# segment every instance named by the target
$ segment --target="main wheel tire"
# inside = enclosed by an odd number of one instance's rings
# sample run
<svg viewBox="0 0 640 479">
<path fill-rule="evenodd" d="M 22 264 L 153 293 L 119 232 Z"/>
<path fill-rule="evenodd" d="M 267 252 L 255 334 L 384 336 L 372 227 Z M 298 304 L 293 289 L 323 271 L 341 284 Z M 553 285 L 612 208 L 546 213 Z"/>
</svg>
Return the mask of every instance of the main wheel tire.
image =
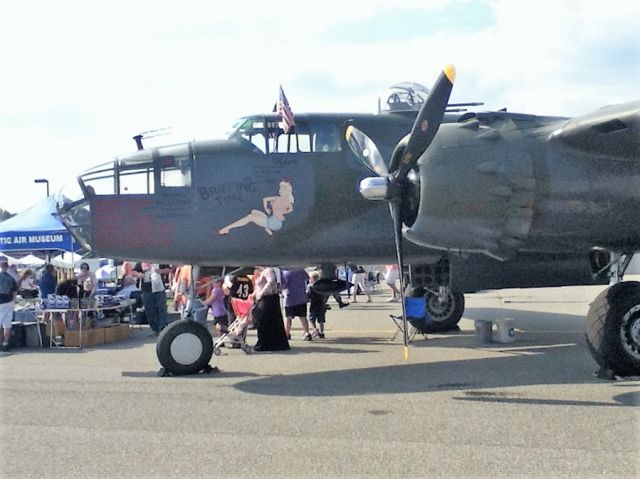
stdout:
<svg viewBox="0 0 640 479">
<path fill-rule="evenodd" d="M 601 292 L 591 305 L 587 316 L 586 331 L 586 340 L 592 355 L 601 368 L 612 370 L 617 376 L 635 376 L 640 375 L 640 282 L 621 282 L 610 287 Z"/>
<path fill-rule="evenodd" d="M 158 360 L 167 372 L 176 375 L 185 375 L 197 373 L 205 369 L 208 365 L 213 353 L 213 338 L 205 326 L 193 320 L 180 320 L 172 323 L 163 330 L 158 339 L 156 349 Z"/>
<path fill-rule="evenodd" d="M 465 306 L 464 294 L 454 292 L 449 294 L 443 303 L 441 302 L 436 295 L 427 294 L 426 300 L 426 312 L 431 321 L 425 323 L 421 331 L 425 333 L 437 333 L 455 329 L 463 314 Z"/>
</svg>

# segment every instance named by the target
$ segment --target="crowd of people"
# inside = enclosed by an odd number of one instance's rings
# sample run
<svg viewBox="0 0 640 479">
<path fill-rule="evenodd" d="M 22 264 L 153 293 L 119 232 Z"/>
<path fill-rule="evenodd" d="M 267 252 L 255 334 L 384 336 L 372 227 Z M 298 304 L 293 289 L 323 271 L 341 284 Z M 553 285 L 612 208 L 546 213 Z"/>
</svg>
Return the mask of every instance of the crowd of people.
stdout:
<svg viewBox="0 0 640 479">
<path fill-rule="evenodd" d="M 312 286 L 320 279 L 317 271 L 308 272 L 301 268 L 276 269 L 268 267 L 260 268 L 256 267 L 252 273 L 214 279 L 196 287 L 196 293 L 211 312 L 213 319 L 213 335 L 224 335 L 238 313 L 232 305 L 244 303 L 248 309 L 247 315 L 257 331 L 257 340 L 254 351 L 279 351 L 288 349 L 294 318 L 298 318 L 303 330 L 302 340 L 325 339 L 326 310 L 332 309 L 327 300 L 331 296 L 316 292 Z M 56 270 L 51 264 L 45 264 L 38 277 L 30 267 L 20 272 L 8 264 L 7 258 L 0 256 L 0 331 L 3 349 L 7 350 L 15 301 L 18 295 L 25 299 L 44 298 L 51 294 L 64 295 L 70 298 L 82 298 L 94 296 L 100 283 L 87 262 L 81 263 L 79 272 L 72 274 Z M 164 264 L 124 261 L 117 282 L 119 296 L 129 298 L 136 294 L 140 297 L 152 335 L 158 335 L 168 324 L 167 291 L 172 291 L 174 311 L 186 306 L 192 278 L 191 265 L 174 267 Z M 370 290 L 373 273 L 367 273 L 362 266 L 353 266 L 345 276 L 353 282 L 353 303 L 357 302 L 357 291 L 365 295 L 367 303 L 372 301 Z M 396 284 L 398 277 L 398 265 L 386 265 L 383 279 L 393 292 L 388 301 L 398 301 L 400 294 Z M 341 309 L 349 305 L 337 292 L 333 296 Z M 284 317 L 281 308 L 281 294 L 284 302 Z"/>
<path fill-rule="evenodd" d="M 204 304 L 210 308 L 214 326 L 214 334 L 218 337 L 226 333 L 229 325 L 237 316 L 233 305 L 240 304 L 233 301 L 249 302 L 251 306 L 248 316 L 257 331 L 257 340 L 253 351 L 279 351 L 288 349 L 294 320 L 298 319 L 303 330 L 302 337 L 303 341 L 311 341 L 316 338 L 325 339 L 326 311 L 331 308 L 328 304 L 329 295 L 318 292 L 312 287 L 320 277 L 318 270 L 309 272 L 302 268 L 286 268 L 281 270 L 274 268 L 255 268 L 252 275 L 242 275 L 213 281 L 211 287 L 204 296 Z M 347 278 L 353 281 L 353 302 L 357 303 L 357 292 L 363 293 L 367 302 L 373 301 L 370 292 L 372 282 L 380 280 L 360 266 L 348 270 Z M 385 270 L 384 281 L 392 287 L 392 295 L 388 301 L 397 301 L 400 295 L 395 283 L 398 277 L 396 265 L 388 265 Z M 351 304 L 343 301 L 338 292 L 334 296 L 341 309 Z M 182 290 L 181 286 L 176 286 L 176 294 Z"/>
</svg>

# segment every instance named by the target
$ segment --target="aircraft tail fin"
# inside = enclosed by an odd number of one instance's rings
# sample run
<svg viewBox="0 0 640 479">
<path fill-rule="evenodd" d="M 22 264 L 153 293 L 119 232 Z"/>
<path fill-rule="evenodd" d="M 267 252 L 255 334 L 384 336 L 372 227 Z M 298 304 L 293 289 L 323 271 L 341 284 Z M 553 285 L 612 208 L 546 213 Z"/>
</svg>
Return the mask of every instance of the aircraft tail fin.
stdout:
<svg viewBox="0 0 640 479">
<path fill-rule="evenodd" d="M 640 101 L 604 107 L 591 113 L 574 118 L 568 121 L 560 128 L 550 134 L 548 141 L 558 141 L 587 154 L 619 160 L 640 160 Z"/>
</svg>

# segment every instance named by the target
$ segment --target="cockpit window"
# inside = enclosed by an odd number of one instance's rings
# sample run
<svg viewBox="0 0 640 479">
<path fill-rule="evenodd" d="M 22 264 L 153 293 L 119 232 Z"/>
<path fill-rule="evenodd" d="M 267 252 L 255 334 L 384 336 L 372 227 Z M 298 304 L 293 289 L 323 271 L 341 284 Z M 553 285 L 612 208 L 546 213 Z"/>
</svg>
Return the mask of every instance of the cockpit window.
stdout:
<svg viewBox="0 0 640 479">
<path fill-rule="evenodd" d="M 181 144 L 139 151 L 130 155 L 118 157 L 114 162 L 98 166 L 82 174 L 77 180 L 85 198 L 97 195 L 103 195 L 152 194 L 162 189 L 180 188 L 191 187 L 193 164 L 191 149 L 189 144 Z"/>
<path fill-rule="evenodd" d="M 154 178 L 152 152 L 151 150 L 143 150 L 130 156 L 118 158 L 116 163 L 119 173 L 119 194 L 152 194 L 154 191 Z"/>
<path fill-rule="evenodd" d="M 81 177 L 81 187 L 85 196 L 100 195 L 113 195 L 116 191 L 116 186 L 114 174 L 114 164 L 112 162 L 100 165 L 93 168 L 84 173 Z"/>
<path fill-rule="evenodd" d="M 235 130 L 230 134 L 229 138 L 238 140 L 250 143 L 256 151 L 263 153 L 267 153 L 265 134 L 264 119 L 260 118 L 261 119 L 244 118 L 237 121 L 234 126 Z"/>
<path fill-rule="evenodd" d="M 278 117 L 244 118 L 236 121 L 235 130 L 229 138 L 252 144 L 255 150 L 265 154 L 317 152 L 335 152 L 341 150 L 340 136 L 336 124 L 326 121 L 302 121 L 296 120 L 295 127 L 286 134 L 282 123 Z"/>
<path fill-rule="evenodd" d="M 341 150 L 340 136 L 339 135 L 338 129 L 335 123 L 325 122 L 318 122 L 313 125 L 312 129 L 314 145 L 314 151 L 325 152 L 335 152 Z"/>
</svg>

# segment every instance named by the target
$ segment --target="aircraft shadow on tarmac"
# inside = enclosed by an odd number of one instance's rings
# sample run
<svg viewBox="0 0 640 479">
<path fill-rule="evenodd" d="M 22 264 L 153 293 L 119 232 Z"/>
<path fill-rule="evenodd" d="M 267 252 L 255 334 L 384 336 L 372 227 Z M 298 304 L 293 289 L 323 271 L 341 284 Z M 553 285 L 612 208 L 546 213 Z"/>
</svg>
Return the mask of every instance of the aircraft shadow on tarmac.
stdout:
<svg viewBox="0 0 640 479">
<path fill-rule="evenodd" d="M 516 391 L 502 392 L 490 391 L 499 388 L 511 388 L 521 386 L 565 384 L 592 384 L 600 382 L 593 374 L 596 367 L 589 354 L 584 339 L 584 316 L 492 308 L 469 308 L 465 313 L 465 319 L 514 318 L 517 330 L 517 341 L 509 344 L 481 343 L 467 332 L 430 336 L 426 342 L 417 335 L 411 347 L 428 348 L 447 348 L 468 348 L 489 349 L 505 356 L 436 362 L 414 363 L 346 370 L 317 372 L 293 375 L 260 377 L 237 383 L 234 387 L 246 393 L 281 396 L 315 397 L 388 394 L 426 393 L 441 391 L 460 391 L 462 395 L 453 399 L 468 401 L 527 403 L 546 405 L 607 406 L 636 406 L 640 404 L 640 394 L 636 391 L 615 396 L 616 403 L 591 401 L 538 399 Z M 372 342 L 369 338 L 356 338 L 364 344 Z M 621 388 L 625 382 L 609 383 Z M 347 344 L 354 338 L 340 338 Z"/>
<path fill-rule="evenodd" d="M 293 375 L 261 377 L 240 382 L 232 386 L 245 393 L 264 395 L 294 397 L 325 397 L 394 394 L 426 393 L 442 391 L 460 391 L 462 396 L 453 398 L 459 400 L 522 403 L 530 403 L 544 405 L 565 405 L 598 406 L 622 405 L 635 406 L 640 405 L 640 398 L 637 391 L 622 394 L 615 397 L 616 403 L 586 401 L 538 399 L 517 391 L 499 395 L 484 389 L 538 385 L 563 384 L 592 384 L 598 382 L 593 375 L 593 366 L 587 356 L 580 362 L 575 351 L 576 346 L 567 346 L 537 355 L 515 356 L 500 358 L 491 358 L 386 366 L 358 369 L 317 372 Z M 550 359 L 547 354 L 559 356 L 555 366 L 550 368 Z"/>
</svg>

